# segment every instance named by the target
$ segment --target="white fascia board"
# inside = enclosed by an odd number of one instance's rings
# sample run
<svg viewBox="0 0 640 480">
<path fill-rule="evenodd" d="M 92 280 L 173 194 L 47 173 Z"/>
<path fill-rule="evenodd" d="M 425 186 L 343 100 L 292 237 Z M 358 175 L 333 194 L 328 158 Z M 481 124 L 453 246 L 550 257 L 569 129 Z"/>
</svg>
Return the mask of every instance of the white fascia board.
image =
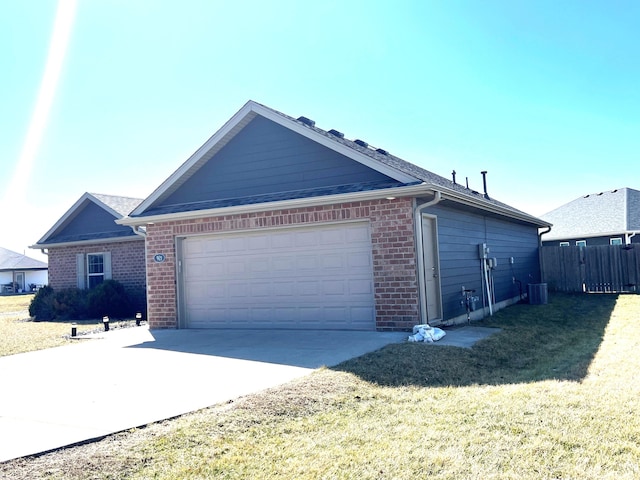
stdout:
<svg viewBox="0 0 640 480">
<path fill-rule="evenodd" d="M 176 220 L 186 220 L 224 215 L 228 215 L 266 211 L 309 207 L 368 200 L 391 197 L 412 197 L 427 194 L 432 194 L 434 189 L 431 184 L 423 184 L 406 187 L 398 187 L 361 192 L 295 199 L 219 208 L 141 217 L 126 217 L 116 221 L 117 224 L 129 226 L 140 226 L 152 223 Z"/>
<path fill-rule="evenodd" d="M 122 217 L 122 215 L 90 193 L 86 192 L 75 202 L 73 206 L 66 211 L 63 215 L 41 238 L 38 242 L 38 244 L 43 242 L 65 225 L 67 221 L 71 219 L 84 202 L 88 200 L 94 203 L 118 219 Z"/>
<path fill-rule="evenodd" d="M 349 147 L 327 137 L 304 125 L 276 113 L 258 104 L 253 103 L 253 110 L 260 115 L 317 143 L 394 179 L 404 183 L 415 183 L 418 179 L 376 160 Z"/>
<path fill-rule="evenodd" d="M 75 202 L 73 206 L 69 208 L 47 232 L 42 236 L 38 242 L 39 243 L 43 242 L 64 225 L 67 220 L 71 217 L 84 201 L 90 198 L 97 201 L 90 193 L 86 192 Z"/>
<path fill-rule="evenodd" d="M 423 183 L 418 185 L 343 194 L 279 201 L 192 211 L 141 217 L 125 217 L 116 221 L 117 224 L 129 226 L 140 226 L 152 223 L 179 220 L 186 220 L 216 216 L 259 212 L 264 211 L 307 207 L 376 199 L 390 197 L 415 197 L 440 191 L 444 199 L 448 199 L 457 203 L 464 204 L 510 218 L 533 224 L 542 228 L 552 224 L 527 214 L 523 214 L 495 205 L 477 201 L 452 190 L 432 184 Z"/>
<path fill-rule="evenodd" d="M 52 248 L 73 246 L 92 245 L 100 245 L 108 243 L 122 243 L 132 241 L 144 241 L 143 237 L 136 235 L 137 236 L 121 237 L 100 239 L 65 242 L 47 244 L 37 243 L 28 247 L 29 248 L 39 250 Z"/>
<path fill-rule="evenodd" d="M 519 213 L 513 210 L 509 209 L 493 204 L 480 201 L 468 196 L 463 195 L 453 190 L 443 187 L 434 186 L 433 188 L 440 191 L 444 197 L 449 199 L 458 203 L 464 204 L 478 208 L 482 210 L 489 211 L 500 215 L 534 224 L 540 227 L 544 227 L 551 226 L 552 224 L 543 220 L 523 212 Z"/>
<path fill-rule="evenodd" d="M 122 213 L 118 212 L 108 205 L 93 195 L 89 193 L 87 198 L 95 203 L 106 211 L 112 215 L 117 219 L 122 217 Z"/>
<path fill-rule="evenodd" d="M 236 128 L 252 113 L 260 115 L 313 141 L 396 180 L 405 183 L 411 183 L 416 182 L 416 178 L 401 172 L 351 148 L 341 144 L 303 125 L 253 101 L 249 101 L 214 134 L 147 198 L 130 213 L 134 215 L 141 214 L 156 201 L 199 161 L 212 152 L 220 142 L 224 142 L 225 138 Z"/>
<path fill-rule="evenodd" d="M 257 105 L 254 101 L 249 101 L 234 115 L 215 133 L 200 147 L 172 174 L 153 192 L 137 207 L 130 214 L 139 214 L 143 212 L 157 200 L 199 161 L 205 156 L 237 126 L 241 123 L 243 119 L 253 111 Z"/>
</svg>

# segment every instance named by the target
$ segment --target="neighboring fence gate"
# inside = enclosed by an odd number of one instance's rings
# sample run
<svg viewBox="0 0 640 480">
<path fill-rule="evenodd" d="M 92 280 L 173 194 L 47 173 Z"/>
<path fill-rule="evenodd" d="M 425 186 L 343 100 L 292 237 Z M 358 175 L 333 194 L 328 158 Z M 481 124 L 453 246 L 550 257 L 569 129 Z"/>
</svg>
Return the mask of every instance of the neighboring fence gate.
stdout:
<svg viewBox="0 0 640 480">
<path fill-rule="evenodd" d="M 576 246 L 541 246 L 541 264 L 543 279 L 548 285 L 550 290 L 572 292 L 638 292 L 638 283 L 640 279 L 640 245 L 633 245 L 593 246 L 580 247 Z"/>
</svg>

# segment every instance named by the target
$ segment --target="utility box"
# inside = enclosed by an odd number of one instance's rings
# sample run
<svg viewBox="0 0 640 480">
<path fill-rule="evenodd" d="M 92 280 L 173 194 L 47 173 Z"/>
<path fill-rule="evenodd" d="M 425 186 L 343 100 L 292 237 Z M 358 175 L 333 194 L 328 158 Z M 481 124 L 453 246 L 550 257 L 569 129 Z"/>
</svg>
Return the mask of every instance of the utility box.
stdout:
<svg viewBox="0 0 640 480">
<path fill-rule="evenodd" d="M 548 303 L 548 292 L 547 283 L 539 283 L 537 284 L 528 284 L 528 293 L 529 303 L 535 305 L 542 305 Z"/>
</svg>

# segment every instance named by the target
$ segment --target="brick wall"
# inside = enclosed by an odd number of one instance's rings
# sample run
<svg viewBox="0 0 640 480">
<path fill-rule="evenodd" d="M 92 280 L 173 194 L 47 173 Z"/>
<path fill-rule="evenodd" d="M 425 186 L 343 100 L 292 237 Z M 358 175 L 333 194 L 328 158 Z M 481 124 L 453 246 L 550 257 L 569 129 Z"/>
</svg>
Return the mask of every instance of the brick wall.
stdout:
<svg viewBox="0 0 640 480">
<path fill-rule="evenodd" d="M 147 242 L 148 316 L 151 328 L 177 328 L 176 260 L 175 237 L 189 235 L 303 225 L 309 225 L 363 219 L 370 220 L 373 261 L 376 315 L 376 326 L 378 330 L 406 330 L 419 322 L 418 294 L 413 223 L 413 203 L 411 199 L 378 200 L 294 209 L 222 216 L 198 219 L 167 222 L 147 226 Z M 155 262 L 153 256 L 157 253 L 163 253 L 166 257 L 164 262 Z"/>
<path fill-rule="evenodd" d="M 112 272 L 112 278 L 120 282 L 133 296 L 140 308 L 144 308 L 146 283 L 145 268 L 145 241 L 141 238 L 124 242 L 115 242 L 87 245 L 81 245 L 62 247 L 54 247 L 49 249 L 48 259 L 49 271 L 49 285 L 55 289 L 72 288 L 77 287 L 77 277 L 76 254 L 111 252 Z"/>
</svg>

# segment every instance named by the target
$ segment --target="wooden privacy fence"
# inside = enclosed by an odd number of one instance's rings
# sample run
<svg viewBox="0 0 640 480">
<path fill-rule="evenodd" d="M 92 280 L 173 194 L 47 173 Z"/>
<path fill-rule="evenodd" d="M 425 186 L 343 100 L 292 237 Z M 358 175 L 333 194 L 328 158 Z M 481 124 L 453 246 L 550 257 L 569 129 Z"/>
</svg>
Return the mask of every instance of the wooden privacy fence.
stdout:
<svg viewBox="0 0 640 480">
<path fill-rule="evenodd" d="M 547 283 L 550 290 L 570 292 L 636 292 L 640 291 L 638 284 L 640 280 L 640 244 L 593 246 L 580 247 L 576 246 L 541 246 L 541 263 L 543 282 Z"/>
</svg>

